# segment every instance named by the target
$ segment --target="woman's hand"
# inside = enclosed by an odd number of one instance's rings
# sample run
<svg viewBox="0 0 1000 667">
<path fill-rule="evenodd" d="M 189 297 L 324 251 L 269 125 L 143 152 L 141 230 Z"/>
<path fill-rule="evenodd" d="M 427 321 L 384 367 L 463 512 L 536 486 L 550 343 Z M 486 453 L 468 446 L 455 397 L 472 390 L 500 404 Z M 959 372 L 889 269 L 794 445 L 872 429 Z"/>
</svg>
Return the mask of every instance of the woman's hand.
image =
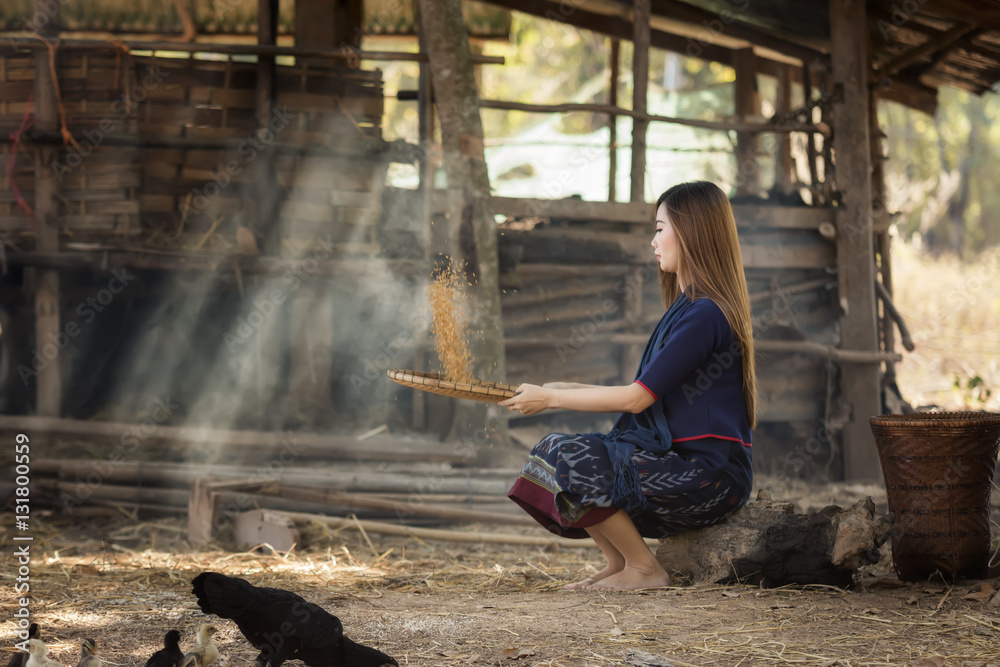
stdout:
<svg viewBox="0 0 1000 667">
<path fill-rule="evenodd" d="M 511 410 L 519 410 L 525 415 L 532 415 L 541 412 L 549 407 L 549 384 L 545 388 L 532 384 L 521 384 L 516 390 L 516 395 L 513 397 L 500 402 L 499 405 L 507 407 Z"/>
</svg>

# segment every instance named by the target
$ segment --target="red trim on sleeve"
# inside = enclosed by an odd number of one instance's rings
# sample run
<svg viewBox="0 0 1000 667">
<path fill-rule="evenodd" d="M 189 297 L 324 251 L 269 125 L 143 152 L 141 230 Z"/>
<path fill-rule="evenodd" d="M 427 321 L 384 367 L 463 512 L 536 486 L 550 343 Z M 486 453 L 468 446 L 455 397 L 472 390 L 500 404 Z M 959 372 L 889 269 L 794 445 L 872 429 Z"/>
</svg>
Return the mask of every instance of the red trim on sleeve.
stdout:
<svg viewBox="0 0 1000 667">
<path fill-rule="evenodd" d="M 648 392 L 652 395 L 655 400 L 659 400 L 659 397 L 648 387 L 645 384 L 638 380 L 636 380 L 635 383 L 640 385 L 641 386 Z"/>
<path fill-rule="evenodd" d="M 738 442 L 747 447 L 752 447 L 751 443 L 744 442 L 738 438 L 734 437 L 724 436 L 712 434 L 702 434 L 704 435 L 693 436 L 682 438 L 674 438 L 672 442 L 681 442 L 699 439 L 710 438 L 715 438 Z"/>
</svg>

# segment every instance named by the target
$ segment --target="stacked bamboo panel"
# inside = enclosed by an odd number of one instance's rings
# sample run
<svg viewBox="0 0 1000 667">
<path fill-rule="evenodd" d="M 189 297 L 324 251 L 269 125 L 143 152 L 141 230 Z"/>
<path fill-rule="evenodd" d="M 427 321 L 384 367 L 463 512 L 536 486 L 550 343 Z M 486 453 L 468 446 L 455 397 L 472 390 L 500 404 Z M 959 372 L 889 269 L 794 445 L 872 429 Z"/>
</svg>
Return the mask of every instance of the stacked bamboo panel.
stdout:
<svg viewBox="0 0 1000 667">
<path fill-rule="evenodd" d="M 99 52 L 60 54 L 57 65 L 61 119 L 70 137 L 52 165 L 59 187 L 59 225 L 63 233 L 77 240 L 85 239 L 95 234 L 132 235 L 139 233 L 138 171 L 139 151 L 134 147 L 109 145 L 110 141 L 135 135 L 136 124 L 122 98 L 122 92 L 129 84 L 129 73 L 122 55 L 111 49 Z M 34 58 L 29 55 L 4 55 L 0 59 L 0 127 L 4 134 L 21 136 L 15 155 L 13 143 L 3 146 L 2 183 L 0 187 L 0 217 L 4 229 L 23 232 L 33 226 L 35 156 L 25 139 L 30 132 L 34 109 Z M 8 178 L 8 168 L 15 178 Z"/>
<path fill-rule="evenodd" d="M 59 178 L 59 226 L 72 240 L 114 240 L 106 235 L 140 235 L 147 246 L 233 252 L 237 227 L 266 229 L 279 224 L 283 253 L 295 257 L 314 245 L 318 236 L 331 241 L 341 255 L 370 256 L 378 254 L 378 227 L 386 165 L 380 127 L 383 104 L 381 73 L 344 67 L 276 66 L 276 95 L 267 128 L 259 132 L 256 108 L 257 63 L 135 55 L 109 44 L 107 48 L 56 52 L 63 137 L 33 137 L 62 144 L 54 168 Z M 0 131 L 23 137 L 14 157 L 11 143 L 0 148 L 0 230 L 29 231 L 34 223 L 32 211 L 35 159 L 29 138 L 35 78 L 33 55 L 0 55 Z M 259 220 L 261 185 L 277 190 L 278 220 Z"/>
</svg>

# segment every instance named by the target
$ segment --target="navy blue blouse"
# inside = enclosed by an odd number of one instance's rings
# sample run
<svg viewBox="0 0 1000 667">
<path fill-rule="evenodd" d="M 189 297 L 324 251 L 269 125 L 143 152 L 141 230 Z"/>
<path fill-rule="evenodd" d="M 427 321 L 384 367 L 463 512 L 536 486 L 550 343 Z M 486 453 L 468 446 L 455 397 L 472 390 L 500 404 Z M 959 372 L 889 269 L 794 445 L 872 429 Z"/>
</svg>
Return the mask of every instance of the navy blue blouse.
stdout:
<svg viewBox="0 0 1000 667">
<path fill-rule="evenodd" d="M 748 448 L 751 444 L 751 429 L 743 393 L 742 361 L 741 346 L 721 309 L 707 297 L 694 300 L 668 331 L 663 345 L 636 380 L 658 400 L 662 401 L 674 443 L 684 443 L 706 438 L 717 438 L 740 443 Z"/>
</svg>

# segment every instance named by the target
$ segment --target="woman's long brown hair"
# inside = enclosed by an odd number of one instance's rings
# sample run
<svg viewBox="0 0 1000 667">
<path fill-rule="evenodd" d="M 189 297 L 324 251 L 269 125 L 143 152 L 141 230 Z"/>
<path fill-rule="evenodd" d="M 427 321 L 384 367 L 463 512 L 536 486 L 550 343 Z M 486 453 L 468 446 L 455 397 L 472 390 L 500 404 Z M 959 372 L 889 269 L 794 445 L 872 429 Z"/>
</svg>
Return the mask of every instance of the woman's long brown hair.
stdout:
<svg viewBox="0 0 1000 667">
<path fill-rule="evenodd" d="M 709 298 L 721 309 L 740 343 L 743 373 L 743 393 L 751 428 L 756 426 L 757 389 L 753 331 L 747 286 L 734 216 L 728 198 L 719 187 L 710 182 L 700 181 L 676 185 L 662 194 L 657 201 L 656 210 L 664 203 L 679 244 L 678 273 L 683 275 L 687 290 L 692 299 Z M 667 307 L 677 298 L 680 289 L 677 275 L 660 270 L 661 293 Z"/>
</svg>

